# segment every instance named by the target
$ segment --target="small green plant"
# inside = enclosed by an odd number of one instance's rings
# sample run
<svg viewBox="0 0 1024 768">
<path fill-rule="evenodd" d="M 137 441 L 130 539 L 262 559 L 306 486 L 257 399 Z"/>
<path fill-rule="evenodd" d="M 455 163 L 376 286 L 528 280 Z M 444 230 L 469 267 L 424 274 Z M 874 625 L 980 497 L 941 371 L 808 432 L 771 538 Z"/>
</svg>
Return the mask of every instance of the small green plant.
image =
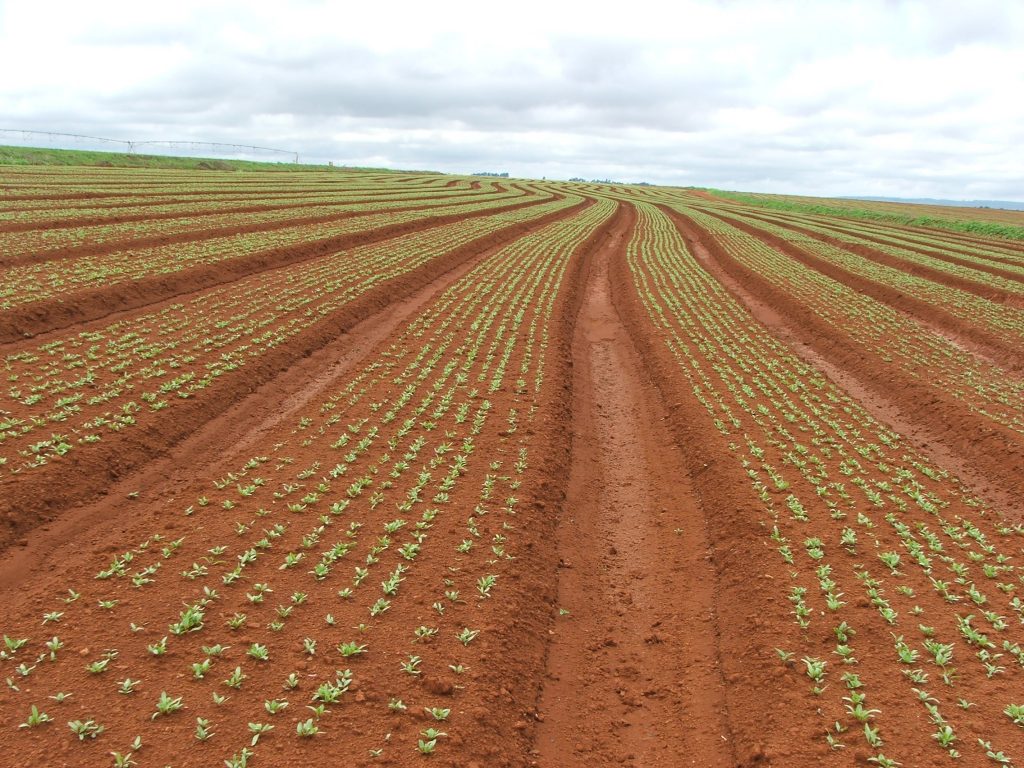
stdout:
<svg viewBox="0 0 1024 768">
<path fill-rule="evenodd" d="M 250 745 L 254 747 L 256 746 L 261 736 L 274 729 L 275 725 L 261 723 L 249 722 L 248 725 L 249 730 L 253 735 Z"/>
<path fill-rule="evenodd" d="M 208 719 L 196 717 L 195 739 L 199 741 L 206 741 L 215 734 L 210 729 L 210 722 Z"/>
<path fill-rule="evenodd" d="M 156 711 L 152 714 L 151 719 L 154 720 L 159 716 L 165 716 L 183 709 L 182 697 L 172 697 L 164 691 L 162 691 L 156 705 Z"/>
<path fill-rule="evenodd" d="M 251 657 L 261 661 L 265 661 L 269 660 L 269 651 L 267 647 L 258 643 L 252 643 L 247 652 L 247 654 Z"/>
<path fill-rule="evenodd" d="M 346 658 L 366 653 L 367 649 L 367 645 L 361 645 L 354 641 L 341 643 L 337 647 L 337 649 L 342 656 Z"/>
<path fill-rule="evenodd" d="M 35 704 L 33 704 L 29 714 L 25 723 L 20 724 L 18 728 L 33 728 L 52 721 L 52 718 L 44 712 L 39 710 Z"/>
<path fill-rule="evenodd" d="M 1015 724 L 1024 728 L 1024 705 L 1014 704 L 1009 704 L 1003 711 L 1011 720 Z"/>
<path fill-rule="evenodd" d="M 270 714 L 276 714 L 288 707 L 288 702 L 285 700 L 274 699 L 272 700 L 266 700 L 264 704 L 266 711 Z"/>
<path fill-rule="evenodd" d="M 105 727 L 90 719 L 85 720 L 79 720 L 69 721 L 68 725 L 72 732 L 78 736 L 79 740 L 94 739 L 103 733 Z"/>
<path fill-rule="evenodd" d="M 236 666 L 236 667 L 226 680 L 224 680 L 224 684 L 235 689 L 240 689 L 243 682 L 248 676 L 243 673 L 240 666 Z"/>
<path fill-rule="evenodd" d="M 492 574 L 480 577 L 477 582 L 477 587 L 480 599 L 489 598 L 491 590 L 497 582 L 498 576 Z"/>
<path fill-rule="evenodd" d="M 403 712 L 407 710 L 407 707 L 401 699 L 395 698 L 390 698 L 388 705 L 389 710 L 396 712 Z"/>
<path fill-rule="evenodd" d="M 318 726 L 312 717 L 304 721 L 299 721 L 296 726 L 296 731 L 298 736 L 304 738 L 309 738 L 315 736 L 320 732 Z"/>
</svg>

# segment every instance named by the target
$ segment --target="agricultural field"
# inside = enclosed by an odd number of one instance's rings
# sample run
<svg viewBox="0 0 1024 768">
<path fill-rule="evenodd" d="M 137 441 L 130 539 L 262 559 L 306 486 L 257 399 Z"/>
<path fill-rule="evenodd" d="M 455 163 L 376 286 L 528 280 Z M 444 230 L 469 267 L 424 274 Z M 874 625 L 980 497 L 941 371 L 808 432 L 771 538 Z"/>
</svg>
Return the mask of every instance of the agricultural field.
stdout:
<svg viewBox="0 0 1024 768">
<path fill-rule="evenodd" d="M 1024 766 L 1024 240 L 1024 213 L 972 211 L 735 194 L 703 190 L 304 167 L 294 170 L 0 165 L 0 765 L 272 768 L 276 766 L 808 766 Z"/>
</svg>

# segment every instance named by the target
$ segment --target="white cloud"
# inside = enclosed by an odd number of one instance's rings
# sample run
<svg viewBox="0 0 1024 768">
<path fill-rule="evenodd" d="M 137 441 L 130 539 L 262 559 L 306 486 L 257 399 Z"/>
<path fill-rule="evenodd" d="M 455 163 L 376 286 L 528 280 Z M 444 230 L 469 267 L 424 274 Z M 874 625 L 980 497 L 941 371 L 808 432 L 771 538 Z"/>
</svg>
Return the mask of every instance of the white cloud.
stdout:
<svg viewBox="0 0 1024 768">
<path fill-rule="evenodd" d="M 506 170 L 515 175 L 600 177 L 812 194 L 875 194 L 1020 198 L 1024 151 L 1024 5 L 1013 0 L 896 0 L 826 1 L 733 0 L 668 3 L 545 2 L 485 3 L 202 2 L 190 0 L 163 7 L 145 3 L 0 0 L 0 127 L 25 127 L 141 140 L 191 138 L 293 148 L 309 160 L 455 171 Z"/>
</svg>

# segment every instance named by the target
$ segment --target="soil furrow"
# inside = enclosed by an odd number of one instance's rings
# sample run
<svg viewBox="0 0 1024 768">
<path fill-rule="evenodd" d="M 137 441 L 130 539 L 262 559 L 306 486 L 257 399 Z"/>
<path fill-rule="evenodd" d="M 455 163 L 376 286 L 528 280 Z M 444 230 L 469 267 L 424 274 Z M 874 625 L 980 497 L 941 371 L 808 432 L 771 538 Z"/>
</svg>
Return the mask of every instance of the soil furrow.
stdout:
<svg viewBox="0 0 1024 768">
<path fill-rule="evenodd" d="M 880 227 L 874 227 L 870 232 L 846 227 L 834 222 L 822 222 L 821 225 L 838 232 L 859 237 L 882 244 L 898 247 L 942 260 L 1018 280 L 1024 279 L 1020 272 L 1004 269 L 994 265 L 1023 266 L 1020 258 L 1015 259 L 1009 256 L 997 256 L 990 252 L 984 253 L 987 247 L 985 243 L 976 243 L 976 250 L 966 247 L 958 241 L 953 241 L 943 237 L 941 233 L 933 233 L 932 239 L 941 238 L 942 242 L 932 246 L 917 240 L 912 239 L 912 235 L 920 235 L 917 231 L 909 232 L 894 228 L 891 232 L 882 232 Z M 960 255 L 972 258 L 961 260 Z M 995 262 L 990 264 L 982 262 Z"/>
<path fill-rule="evenodd" d="M 325 191 L 338 182 L 326 175 L 322 181 L 300 185 L 268 186 L 258 180 L 246 183 L 234 182 L 227 184 L 212 182 L 199 188 L 179 189 L 181 185 L 165 179 L 148 183 L 137 181 L 129 194 L 134 198 L 150 198 L 174 196 L 201 199 L 213 194 L 243 194 L 251 192 L 253 196 L 263 197 L 268 194 L 292 194 L 304 192 L 316 193 Z M 73 191 L 67 190 L 59 192 L 19 195 L 0 195 L 0 201 L 46 201 L 97 200 L 126 197 L 126 180 L 89 183 L 93 187 L 109 186 L 115 191 Z M 64 182 L 59 183 L 22 185 L 37 188 L 47 187 L 60 188 L 65 186 Z"/>
<path fill-rule="evenodd" d="M 1024 465 L 1024 441 L 1018 433 L 965 407 L 958 399 L 886 363 L 880 355 L 857 344 L 844 333 L 734 259 L 691 219 L 670 210 L 671 215 L 696 259 L 767 327 L 791 344 L 799 355 L 821 368 L 845 388 L 879 421 L 891 426 L 912 441 L 922 451 L 970 482 L 975 490 L 1006 509 L 1013 509 L 1024 487 L 1018 468 Z"/>
<path fill-rule="evenodd" d="M 397 278 L 384 282 L 293 337 L 287 345 L 278 346 L 243 368 L 218 378 L 218 386 L 195 398 L 176 404 L 174 418 L 141 419 L 135 428 L 84 451 L 71 454 L 28 475 L 0 483 L 0 551 L 25 531 L 59 516 L 66 507 L 92 501 L 120 479 L 154 459 L 168 454 L 171 448 L 235 404 L 303 359 L 348 333 L 352 327 L 375 314 L 388 311 L 391 303 L 401 300 L 468 261 L 474 261 L 515 240 L 554 221 L 568 217 L 590 203 L 585 202 L 540 218 L 505 228 L 478 239 Z"/>
<path fill-rule="evenodd" d="M 665 413 L 651 385 L 639 375 L 643 365 L 612 302 L 609 267 L 612 259 L 621 259 L 635 222 L 634 208 L 625 206 L 631 214 L 604 244 L 590 270 L 573 340 L 572 457 L 566 501 L 556 536 L 560 554 L 558 605 L 566 614 L 557 620 L 549 649 L 536 746 L 540 766 L 620 765 L 624 766 L 731 765 L 717 644 L 715 583 L 701 515 L 679 455 L 664 425 Z"/>
<path fill-rule="evenodd" d="M 548 202 L 544 199 L 467 212 L 451 213 L 318 240 L 305 244 L 267 250 L 216 263 L 197 266 L 164 275 L 156 275 L 107 287 L 61 295 L 37 303 L 20 306 L 2 313 L 5 325 L 0 331 L 0 345 L 14 344 L 42 333 L 58 330 L 105 317 L 114 312 L 135 309 L 231 282 L 246 276 L 316 258 L 332 252 L 375 243 L 454 222 Z M 551 219 L 542 216 L 541 222 Z"/>
<path fill-rule="evenodd" d="M 749 482 L 732 455 L 720 447 L 720 435 L 713 427 L 703 406 L 699 403 L 644 306 L 625 259 L 615 259 L 610 265 L 612 300 L 639 358 L 638 369 L 660 398 L 661 408 L 645 420 L 658 423 L 670 436 L 657 460 L 672 446 L 678 448 L 682 474 L 669 478 L 667 488 L 687 483 L 697 504 L 695 510 L 685 506 L 673 511 L 662 534 L 696 557 L 701 548 L 690 543 L 702 528 L 707 563 L 691 563 L 692 572 L 711 582 L 701 583 L 693 577 L 690 584 L 670 590 L 672 599 L 681 605 L 691 604 L 690 591 L 707 589 L 714 598 L 714 616 L 702 617 L 705 649 L 712 640 L 717 650 L 722 700 L 713 729 L 704 723 L 704 740 L 694 742 L 714 748 L 712 734 L 720 732 L 717 757 L 713 751 L 691 757 L 684 749 L 695 725 L 688 716 L 672 723 L 675 743 L 680 745 L 679 765 L 723 764 L 747 767 L 762 765 L 820 765 L 822 754 L 814 745 L 814 710 L 800 694 L 781 684 L 785 669 L 778 665 L 770 638 L 779 630 L 774 562 L 767 555 L 760 511 L 748 492 Z M 685 637 L 694 637 L 694 627 L 687 627 Z"/>
<path fill-rule="evenodd" d="M 750 214 L 749 219 L 761 221 L 793 231 L 855 254 L 872 261 L 944 285 L 971 293 L 992 301 L 1019 307 L 1024 306 L 1024 294 L 1000 289 L 954 273 L 916 263 L 862 244 L 849 242 L 787 221 L 772 220 Z M 839 228 L 833 227 L 836 231 L 881 244 L 902 248 L 950 263 L 1008 279 L 1024 283 L 1024 275 L 953 257 L 923 248 L 914 248 Z"/>
<path fill-rule="evenodd" d="M 123 497 L 135 489 L 146 488 L 145 502 L 173 501 L 179 486 L 192 477 L 192 467 L 211 465 L 228 453 L 240 455 L 271 433 L 280 425 L 295 419 L 308 404 L 322 401 L 337 381 L 358 367 L 375 348 L 489 254 L 503 245 L 498 243 L 436 278 L 406 297 L 397 299 L 272 378 L 188 435 L 166 453 L 124 475 L 104 494 L 109 498 L 69 509 L 60 517 L 41 526 L 22 539 L 23 546 L 9 548 L 0 555 L 0 584 L 6 589 L 14 588 L 32 573 L 53 566 L 53 554 L 62 542 L 77 540 L 86 535 L 94 537 L 98 526 L 122 523 L 111 519 L 111 499 Z"/>
<path fill-rule="evenodd" d="M 937 333 L 961 347 L 966 346 L 973 353 L 1014 370 L 1024 369 L 1024 356 L 1019 345 L 996 334 L 974 325 L 940 307 L 902 292 L 897 288 L 852 273 L 843 268 L 804 250 L 780 237 L 764 231 L 755 226 L 707 211 L 711 215 L 758 239 L 801 264 L 912 317 L 932 328 Z M 677 222 L 686 217 L 672 209 L 665 208 Z M 694 222 L 687 220 L 692 232 L 701 229 Z M 710 238 L 706 236 L 699 238 L 707 244 Z"/>
<path fill-rule="evenodd" d="M 174 211 L 120 215 L 100 215 L 70 219 L 64 218 L 23 222 L 0 223 L 0 234 L 27 232 L 38 230 L 73 228 L 121 224 L 125 223 L 183 219 L 194 220 L 217 215 L 277 212 L 335 205 L 339 206 L 372 202 L 373 195 L 365 195 L 360 201 L 328 201 L 322 200 L 286 203 L 275 205 L 245 205 L 202 211 Z M 442 200 L 456 202 L 470 202 L 480 197 L 469 193 L 443 196 L 425 193 L 402 198 L 411 203 L 427 200 Z M 48 257 L 46 252 L 32 255 L 31 262 L 74 256 L 90 255 L 77 249 L 57 251 L 55 256 Z M 225 230 L 228 234 L 242 230 L 234 226 L 208 229 L 189 229 L 189 234 L 209 238 L 207 233 Z M 337 214 L 328 214 L 323 216 L 291 218 L 288 223 L 318 223 L 322 220 L 331 222 Z M 119 241 L 128 247 L 144 247 L 137 244 L 136 240 Z M 26 259 L 5 260 L 5 264 L 30 263 Z M 269 222 L 275 229 L 280 222 Z M 394 210 L 416 210 L 415 206 L 411 208 Z M 366 213 L 364 211 L 342 213 Z M 143 243 L 147 238 L 139 238 Z"/>
<path fill-rule="evenodd" d="M 375 186 L 338 185 L 333 187 L 301 189 L 297 187 L 293 190 L 269 189 L 264 193 L 234 195 L 229 193 L 203 193 L 202 203 L 236 204 L 251 204 L 259 202 L 276 201 L 282 204 L 304 199 L 308 195 L 336 194 L 349 196 L 357 194 L 362 198 L 368 199 L 395 194 L 394 190 Z M 131 194 L 123 194 L 118 196 L 117 202 L 98 203 L 94 205 L 82 204 L 73 206 L 72 211 L 86 208 L 113 212 L 121 208 L 148 208 L 173 205 L 184 206 L 194 204 L 201 201 L 185 199 L 182 193 L 168 193 L 160 195 L 155 199 L 137 199 Z M 45 211 L 53 211 L 55 207 L 50 205 L 8 207 L 6 203 L 24 200 L 32 202 L 31 196 L 11 198 L 0 197 L 0 214 Z M 62 196 L 59 201 L 65 203 L 70 201 Z"/>
<path fill-rule="evenodd" d="M 86 244 L 72 248 L 60 248 L 5 258 L 1 266 L 8 267 L 43 263 L 74 258 L 95 257 L 132 249 L 140 249 L 207 240 L 219 237 L 250 233 L 269 232 L 299 226 L 315 226 L 378 213 L 372 210 L 344 211 L 312 216 L 290 218 L 285 220 L 235 224 L 206 228 L 188 229 L 182 232 L 171 234 L 163 233 L 149 236 L 133 237 L 98 243 Z M 432 209 L 439 206 L 428 204 L 417 204 L 381 210 L 379 215 Z M 469 205 L 479 201 L 479 196 L 467 196 L 455 202 Z M 436 199 L 436 195 L 409 199 L 413 201 Z"/>
</svg>

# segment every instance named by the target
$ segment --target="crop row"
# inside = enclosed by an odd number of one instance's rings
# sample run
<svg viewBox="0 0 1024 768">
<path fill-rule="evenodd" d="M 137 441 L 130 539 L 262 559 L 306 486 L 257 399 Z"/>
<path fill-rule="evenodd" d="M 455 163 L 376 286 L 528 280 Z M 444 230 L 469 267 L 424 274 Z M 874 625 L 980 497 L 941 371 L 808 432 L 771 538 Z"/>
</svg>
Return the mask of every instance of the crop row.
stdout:
<svg viewBox="0 0 1024 768">
<path fill-rule="evenodd" d="M 545 216 L 581 202 L 575 198 L 465 220 L 260 274 L 200 294 L 157 311 L 132 316 L 86 332 L 68 332 L 48 342 L 4 357 L 6 391 L 0 394 L 0 474 L 16 474 L 44 466 L 59 457 L 155 419 L 173 418 L 175 404 L 201 396 L 222 376 L 244 368 L 388 280 L 414 270 L 498 229 Z"/>
<path fill-rule="evenodd" d="M 796 231 L 757 220 L 753 225 L 759 230 L 781 237 L 804 252 L 838 267 L 851 274 L 897 290 L 903 295 L 910 296 L 946 311 L 969 325 L 974 324 L 1006 339 L 1007 343 L 1015 346 L 1024 341 L 1024 308 L 991 301 L 978 294 L 910 273 L 903 268 L 886 265 Z M 935 271 L 967 279 L 979 292 L 986 287 L 992 292 L 998 291 L 1014 296 L 1019 300 L 1024 299 L 1024 284 L 976 270 L 970 270 L 943 263 L 910 251 L 889 249 L 908 265 L 921 264 Z M 739 220 L 749 225 L 753 222 L 722 211 L 717 214 L 731 221 Z"/>
<path fill-rule="evenodd" d="M 759 212 L 758 216 L 783 224 L 788 223 L 817 229 L 822 232 L 863 238 L 875 243 L 914 250 L 920 253 L 982 269 L 993 265 L 1010 267 L 1009 274 L 1015 274 L 1024 263 L 1024 252 L 1019 244 L 984 241 L 962 240 L 943 232 L 929 233 L 861 222 L 838 222 L 817 217 L 786 216 L 766 214 Z"/>
<path fill-rule="evenodd" d="M 5 197 L 7 201 L 36 197 L 64 199 L 86 196 L 109 198 L 147 197 L 172 194 L 202 197 L 211 194 L 235 193 L 259 195 L 287 191 L 315 193 L 340 182 L 402 187 L 414 182 L 422 188 L 446 186 L 450 180 L 440 176 L 411 177 L 392 174 L 376 174 L 361 172 L 315 172 L 291 174 L 215 172 L 199 175 L 191 171 L 153 170 L 132 169 L 121 171 L 108 169 L 91 172 L 86 168 L 62 169 L 51 167 L 41 171 L 28 171 L 23 168 L 6 167 L 4 171 Z"/>
<path fill-rule="evenodd" d="M 378 227 L 414 222 L 457 213 L 466 214 L 514 205 L 516 201 L 501 196 L 494 199 L 436 206 L 425 209 L 364 214 L 319 224 L 313 238 L 308 224 L 297 224 L 276 229 L 221 236 L 192 242 L 123 250 L 60 262 L 57 266 L 46 262 L 9 267 L 0 271 L 0 311 L 95 287 L 107 288 L 118 283 L 174 273 L 198 265 L 208 265 L 261 252 L 324 240 L 358 232 L 369 232 Z M 536 195 L 530 201 L 544 199 Z"/>
<path fill-rule="evenodd" d="M 928 206 L 923 209 L 924 215 L 918 215 L 919 211 L 908 212 L 907 208 L 884 202 L 855 201 L 854 205 L 841 203 L 833 199 L 798 198 L 727 192 L 714 189 L 714 196 L 745 204 L 785 212 L 822 215 L 832 218 L 874 221 L 909 227 L 948 230 L 954 233 L 987 238 L 1019 241 L 1024 239 L 1024 229 L 1013 216 L 1014 212 L 990 211 L 980 215 L 971 209 L 953 208 L 946 206 Z"/>
<path fill-rule="evenodd" d="M 780 290 L 827 322 L 837 334 L 847 336 L 867 354 L 936 390 L 953 395 L 972 411 L 1018 431 L 1024 431 L 1024 382 L 1005 369 L 986 362 L 964 350 L 926 325 L 884 304 L 785 256 L 759 239 L 739 230 L 718 218 L 691 208 L 680 208 L 692 221 L 698 224 L 722 250 L 724 254 Z"/>
<path fill-rule="evenodd" d="M 760 326 L 690 254 L 672 221 L 656 207 L 640 204 L 637 234 L 629 247 L 629 267 L 652 324 L 703 409 L 708 436 L 728 451 L 750 479 L 749 497 L 760 510 L 765 540 L 779 554 L 776 569 L 783 571 L 778 602 L 789 605 L 792 631 L 778 639 L 777 662 L 789 667 L 789 685 L 803 686 L 821 716 L 821 738 L 834 750 L 868 751 L 875 765 L 937 765 L 943 755 L 997 760 L 1004 750 L 1019 742 L 1024 608 L 1020 596 L 1024 580 L 1013 560 L 1021 554 L 1022 526 L 1009 524 L 951 475 L 931 463 Z M 729 234 L 730 247 L 745 249 L 752 238 Z M 826 293 L 832 303 L 846 302 Z"/>
<path fill-rule="evenodd" d="M 69 211 L 93 207 L 100 211 L 106 211 L 125 206 L 153 207 L 192 204 L 201 209 L 208 206 L 214 208 L 225 203 L 247 201 L 258 202 L 265 199 L 300 199 L 306 195 L 314 199 L 334 193 L 347 194 L 362 190 L 369 195 L 394 192 L 409 187 L 357 174 L 340 173 L 311 184 L 309 180 L 234 189 L 205 188 L 201 185 L 183 185 L 176 183 L 136 190 L 135 185 L 124 185 L 114 190 L 118 193 L 95 197 L 69 196 L 61 198 L 46 187 L 29 186 L 7 177 L 9 194 L 0 199 L 0 209 L 2 213 L 65 208 Z M 450 182 L 421 187 L 421 191 L 436 190 L 455 187 L 465 189 L 471 188 L 469 180 L 457 180 L 454 184 Z"/>
<path fill-rule="evenodd" d="M 246 764 L 261 752 L 287 750 L 291 761 L 313 763 L 328 749 L 388 758 L 443 753 L 454 740 L 463 754 L 486 753 L 488 744 L 467 744 L 460 734 L 483 727 L 509 730 L 507 706 L 491 690 L 496 669 L 518 664 L 506 642 L 519 596 L 515 576 L 521 541 L 531 538 L 517 516 L 537 477 L 530 469 L 532 420 L 538 417 L 551 315 L 572 254 L 612 212 L 614 204 L 600 203 L 512 243 L 459 280 L 314 412 L 275 432 L 223 476 L 198 467 L 193 499 L 178 508 L 173 533 L 156 529 L 137 545 L 96 564 L 93 574 L 67 574 L 66 592 L 51 596 L 42 616 L 5 615 L 3 664 L 10 683 L 0 698 L 0 727 L 22 755 L 42 755 L 66 743 L 85 762 L 115 751 L 111 765 Z"/>
<path fill-rule="evenodd" d="M 315 192 L 281 194 L 255 197 L 219 196 L 204 197 L 202 201 L 174 198 L 169 202 L 133 199 L 119 204 L 98 206 L 89 201 L 63 201 L 58 204 L 24 203 L 21 209 L 0 211 L 0 227 L 8 231 L 26 231 L 34 229 L 64 230 L 79 227 L 113 226 L 165 219 L 182 219 L 182 229 L 192 228 L 187 219 L 218 220 L 217 216 L 234 213 L 268 213 L 279 210 L 326 209 L 341 205 L 370 206 L 378 202 L 408 199 L 441 199 L 470 194 L 468 185 L 438 189 L 375 187 L 360 186 L 342 186 Z M 63 243 L 44 242 L 47 247 L 63 247 Z M 23 250 L 24 246 L 12 240 Z"/>
<path fill-rule="evenodd" d="M 111 250 L 138 247 L 137 240 L 148 241 L 185 234 L 188 239 L 201 239 L 207 230 L 213 235 L 228 233 L 233 229 L 275 229 L 309 223 L 313 218 L 327 223 L 333 218 L 372 213 L 434 207 L 500 200 L 513 200 L 521 194 L 499 193 L 480 194 L 445 190 L 432 192 L 429 196 L 408 191 L 401 191 L 388 196 L 369 199 L 363 194 L 355 202 L 345 201 L 325 203 L 321 205 L 286 206 L 260 212 L 248 210 L 215 214 L 151 218 L 84 225 L 69 224 L 58 228 L 48 227 L 1 234 L 5 248 L 4 260 L 12 264 L 29 257 L 36 261 L 52 252 L 61 255 L 84 247 L 105 245 Z"/>
</svg>

